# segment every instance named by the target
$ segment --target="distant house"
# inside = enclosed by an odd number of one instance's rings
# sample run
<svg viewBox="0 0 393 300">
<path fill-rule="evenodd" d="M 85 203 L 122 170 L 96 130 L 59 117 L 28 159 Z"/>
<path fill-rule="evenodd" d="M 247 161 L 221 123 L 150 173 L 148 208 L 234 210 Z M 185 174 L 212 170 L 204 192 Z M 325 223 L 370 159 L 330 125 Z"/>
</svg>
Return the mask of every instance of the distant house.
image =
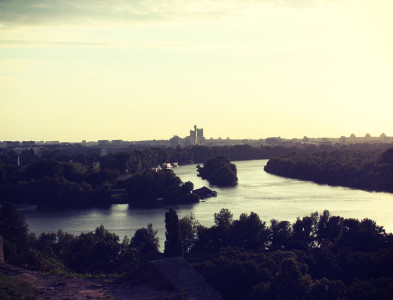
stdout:
<svg viewBox="0 0 393 300">
<path fill-rule="evenodd" d="M 215 197 L 217 196 L 217 192 L 210 189 L 204 186 L 204 187 L 194 190 L 193 189 L 193 194 L 199 195 L 200 199 L 203 199 L 211 197 Z"/>
<path fill-rule="evenodd" d="M 163 293 L 167 292 L 168 296 L 166 299 L 178 299 L 178 297 L 173 297 L 173 295 L 183 295 L 182 299 L 207 300 L 221 300 L 223 299 L 219 292 L 212 288 L 198 272 L 184 259 L 180 257 L 174 257 L 150 262 L 140 267 L 129 275 L 135 285 L 145 284 L 150 286 L 150 289 L 154 289 L 159 290 Z"/>
</svg>

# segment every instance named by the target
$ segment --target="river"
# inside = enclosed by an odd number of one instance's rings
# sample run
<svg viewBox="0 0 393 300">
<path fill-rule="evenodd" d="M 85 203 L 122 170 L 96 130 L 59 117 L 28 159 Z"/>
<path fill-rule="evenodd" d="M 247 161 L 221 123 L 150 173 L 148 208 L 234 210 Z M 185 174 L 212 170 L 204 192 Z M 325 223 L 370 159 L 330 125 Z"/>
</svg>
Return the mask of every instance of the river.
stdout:
<svg viewBox="0 0 393 300">
<path fill-rule="evenodd" d="M 326 208 L 333 215 L 360 219 L 369 218 L 375 221 L 389 232 L 393 232 L 393 194 L 369 192 L 340 187 L 332 187 L 299 180 L 284 178 L 266 173 L 263 169 L 268 160 L 236 161 L 238 172 L 239 183 L 236 187 L 226 188 L 211 187 L 208 182 L 196 176 L 197 172 L 195 165 L 180 166 L 173 171 L 184 181 L 193 181 L 195 189 L 206 186 L 217 191 L 218 195 L 203 202 L 191 205 L 174 206 L 180 218 L 192 212 L 201 225 L 210 226 L 214 224 L 214 213 L 220 211 L 221 208 L 228 208 L 237 219 L 241 213 L 256 212 L 262 220 L 269 224 L 271 219 L 295 221 L 297 217 L 302 217 L 316 211 L 322 213 Z M 30 231 L 39 234 L 43 232 L 55 232 L 59 229 L 74 234 L 91 231 L 102 224 L 109 230 L 117 234 L 122 238 L 126 235 L 131 238 L 137 229 L 152 223 L 154 228 L 158 230 L 162 249 L 165 239 L 165 225 L 164 220 L 165 212 L 169 209 L 164 207 L 144 209 L 138 208 L 129 209 L 126 204 L 113 205 L 108 209 L 85 209 L 44 212 L 37 210 L 23 211 Z"/>
</svg>

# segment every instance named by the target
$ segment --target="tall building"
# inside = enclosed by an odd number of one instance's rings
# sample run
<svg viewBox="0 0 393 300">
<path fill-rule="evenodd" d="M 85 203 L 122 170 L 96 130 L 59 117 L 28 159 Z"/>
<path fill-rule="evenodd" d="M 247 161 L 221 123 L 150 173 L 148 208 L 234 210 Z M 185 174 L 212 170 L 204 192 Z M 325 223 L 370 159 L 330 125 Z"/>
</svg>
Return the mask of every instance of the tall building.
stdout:
<svg viewBox="0 0 393 300">
<path fill-rule="evenodd" d="M 181 145 L 183 146 L 187 146 L 200 145 L 204 144 L 206 139 L 205 140 L 203 128 L 199 128 L 198 129 L 196 125 L 194 125 L 194 130 L 190 130 L 190 134 L 181 141 Z M 179 139 L 181 140 L 179 137 L 175 136 L 171 139 L 170 138 L 170 143 L 172 146 L 178 144 L 179 144 Z"/>
<path fill-rule="evenodd" d="M 204 137 L 203 130 L 203 128 L 199 129 L 195 129 L 197 130 L 197 137 Z"/>
<path fill-rule="evenodd" d="M 194 145 L 197 143 L 197 127 L 198 126 L 194 125 L 194 130 L 190 130 L 190 132 L 191 144 Z"/>
<path fill-rule="evenodd" d="M 196 124 L 195 126 L 194 124 L 194 130 L 190 130 L 190 141 L 192 145 L 194 145 L 203 144 L 205 141 L 203 130 L 203 128 L 197 128 Z"/>
</svg>

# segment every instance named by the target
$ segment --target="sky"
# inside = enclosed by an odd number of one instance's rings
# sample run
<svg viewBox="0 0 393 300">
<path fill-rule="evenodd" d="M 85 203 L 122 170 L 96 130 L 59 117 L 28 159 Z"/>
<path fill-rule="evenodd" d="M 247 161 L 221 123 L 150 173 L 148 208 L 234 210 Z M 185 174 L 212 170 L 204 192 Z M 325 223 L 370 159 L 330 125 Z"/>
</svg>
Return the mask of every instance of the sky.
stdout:
<svg viewBox="0 0 393 300">
<path fill-rule="evenodd" d="M 194 124 L 203 129 L 207 138 L 257 139 L 276 136 L 287 138 L 318 137 L 363 136 L 367 133 L 377 137 L 383 132 L 389 136 L 393 136 L 393 20 L 391 16 L 393 1 L 389 0 L 140 0 L 86 0 L 82 1 L 62 0 L 0 0 L 0 140 L 70 141 L 79 142 L 83 140 L 116 139 L 129 140 L 168 139 L 175 135 L 186 137 Z"/>
</svg>

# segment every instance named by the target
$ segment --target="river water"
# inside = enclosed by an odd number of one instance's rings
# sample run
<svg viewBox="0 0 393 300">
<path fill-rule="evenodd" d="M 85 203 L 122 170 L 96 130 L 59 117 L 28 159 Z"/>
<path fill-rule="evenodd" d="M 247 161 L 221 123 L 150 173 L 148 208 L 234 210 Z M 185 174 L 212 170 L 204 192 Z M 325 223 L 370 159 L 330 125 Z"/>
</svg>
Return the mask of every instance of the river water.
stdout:
<svg viewBox="0 0 393 300">
<path fill-rule="evenodd" d="M 192 212 L 201 225 L 210 226 L 214 224 L 214 214 L 222 208 L 228 208 L 237 219 L 241 213 L 256 212 L 262 220 L 269 224 L 271 219 L 284 220 L 294 222 L 297 217 L 302 217 L 316 211 L 322 213 L 326 208 L 333 215 L 360 219 L 369 218 L 381 225 L 389 232 L 393 232 L 393 194 L 369 192 L 340 187 L 333 187 L 297 180 L 280 177 L 266 173 L 263 169 L 268 160 L 236 161 L 239 183 L 236 187 L 226 188 L 211 187 L 207 181 L 196 176 L 196 165 L 179 166 L 173 170 L 184 181 L 190 181 L 194 183 L 194 188 L 206 186 L 217 191 L 217 197 L 209 198 L 204 202 L 191 205 L 174 206 L 180 218 Z M 121 238 L 125 236 L 132 237 L 137 229 L 152 223 L 154 228 L 158 230 L 161 248 L 165 240 L 165 228 L 164 217 L 168 207 L 142 209 L 138 208 L 129 209 L 127 204 L 112 205 L 110 209 L 85 209 L 45 212 L 33 210 L 23 212 L 30 230 L 37 234 L 44 232 L 55 232 L 59 229 L 74 234 L 91 231 L 102 224 L 112 232 L 118 234 Z"/>
</svg>

